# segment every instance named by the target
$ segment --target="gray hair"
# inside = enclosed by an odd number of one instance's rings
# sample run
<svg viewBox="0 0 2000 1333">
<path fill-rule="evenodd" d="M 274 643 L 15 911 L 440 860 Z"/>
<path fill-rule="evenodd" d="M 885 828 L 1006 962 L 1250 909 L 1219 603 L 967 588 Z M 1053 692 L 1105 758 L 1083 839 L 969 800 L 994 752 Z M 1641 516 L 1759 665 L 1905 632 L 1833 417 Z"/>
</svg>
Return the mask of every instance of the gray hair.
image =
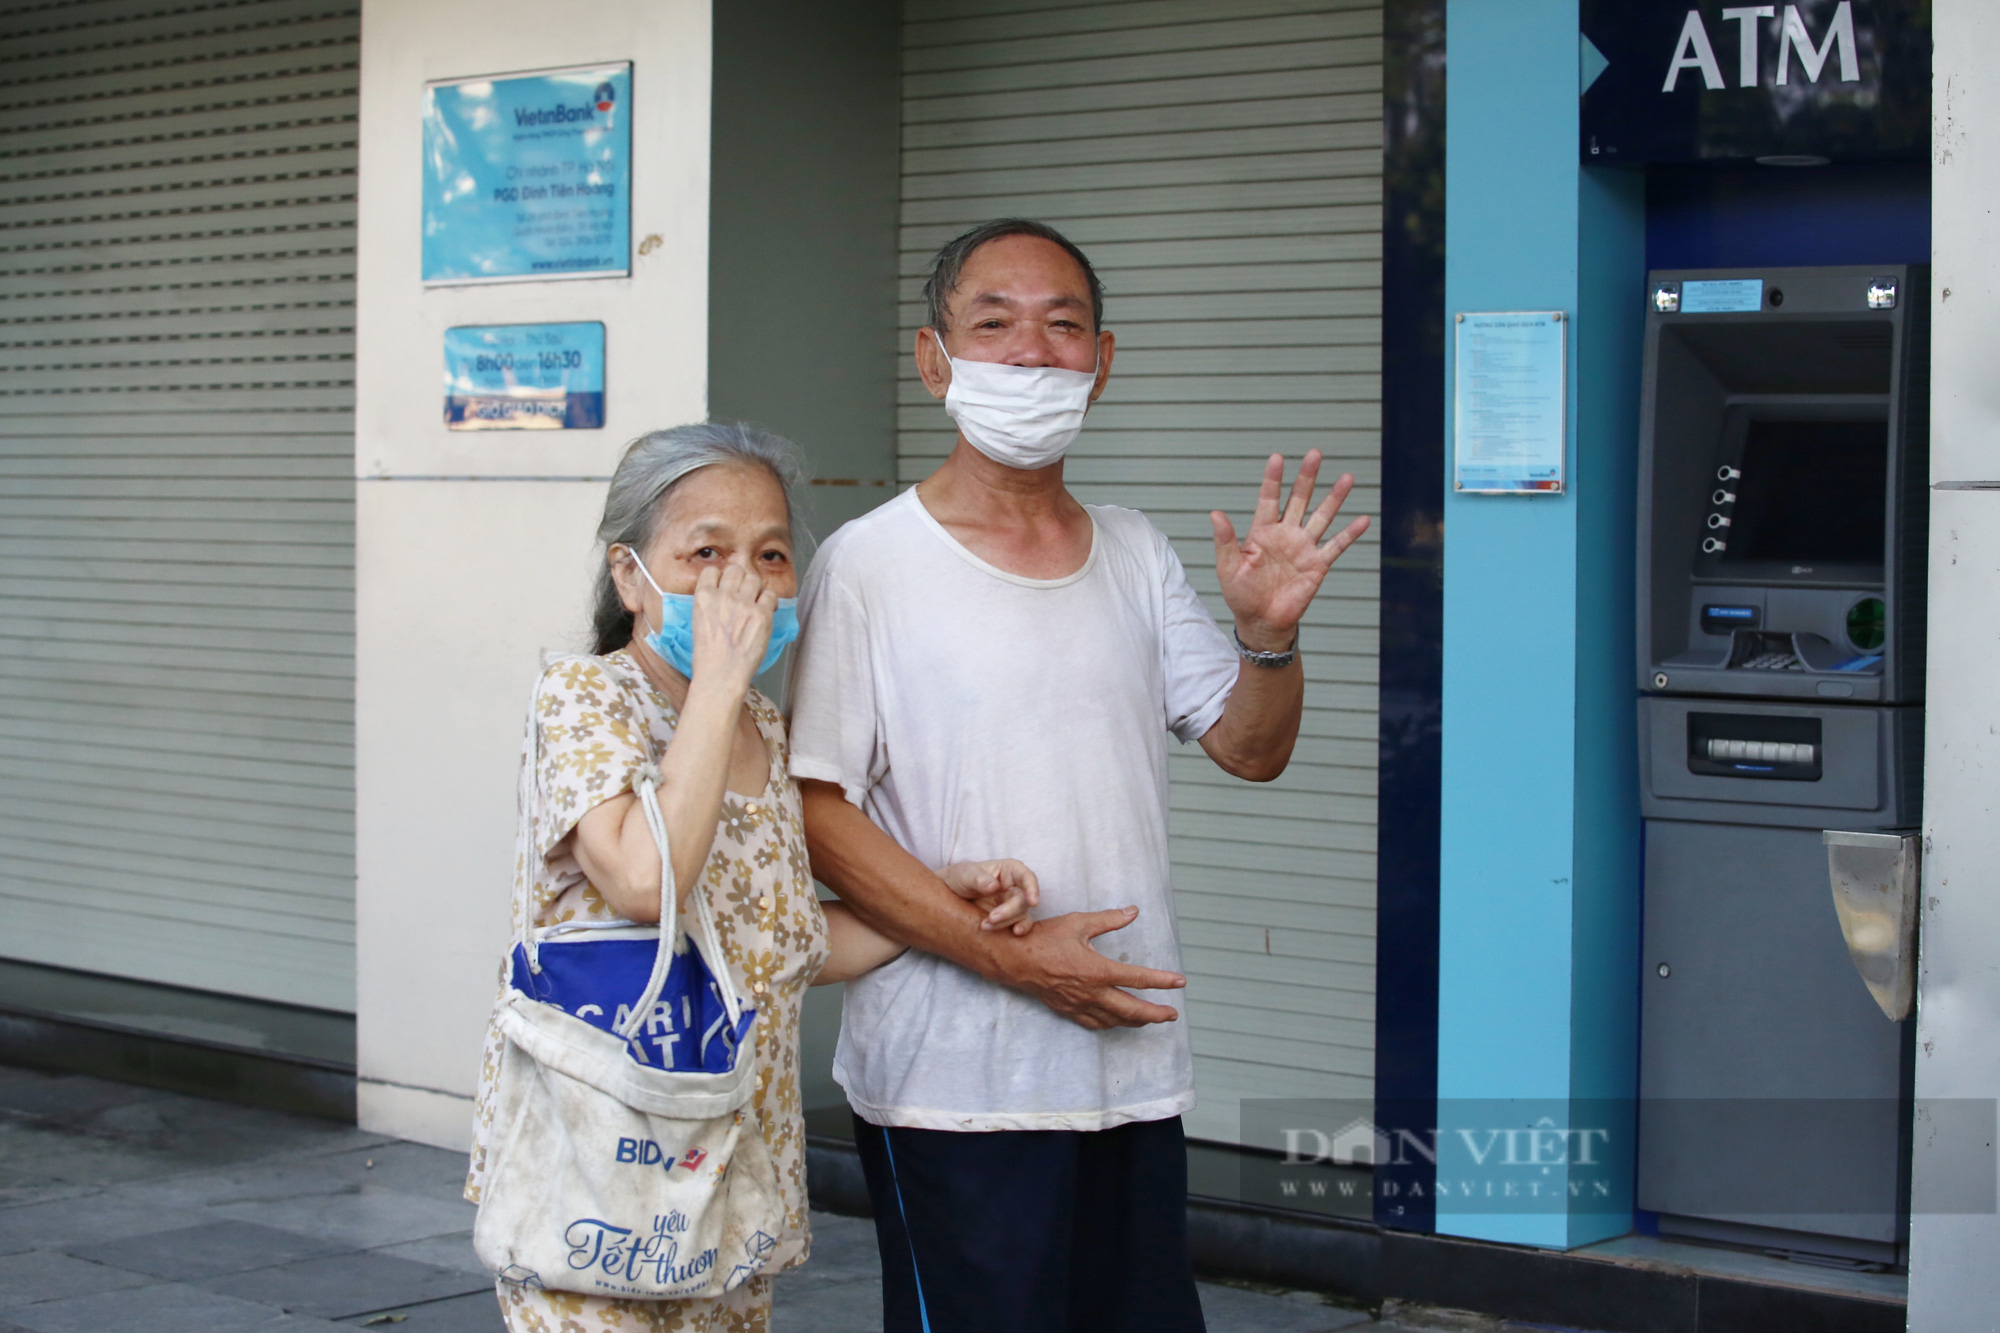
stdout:
<svg viewBox="0 0 2000 1333">
<path fill-rule="evenodd" d="M 691 473 L 715 465 L 751 465 L 765 469 L 781 484 L 795 546 L 797 541 L 797 492 L 807 473 L 802 450 L 790 440 L 748 424 L 707 422 L 679 426 L 638 437 L 627 449 L 610 483 L 596 538 L 606 547 L 621 544 L 639 551 L 648 545 L 657 531 L 666 496 Z M 634 615 L 624 608 L 608 560 L 599 564 L 594 587 L 592 621 L 593 653 L 611 653 L 631 642 Z"/>
<path fill-rule="evenodd" d="M 1086 255 L 1073 243 L 1050 225 L 1024 218 L 1006 218 L 985 223 L 949 241 L 934 258 L 932 270 L 923 287 L 930 326 L 941 339 L 948 330 L 948 301 L 957 289 L 963 267 L 975 250 L 990 242 L 1019 234 L 1049 241 L 1064 250 L 1082 269 L 1091 296 L 1094 333 L 1103 328 L 1104 287 Z"/>
</svg>

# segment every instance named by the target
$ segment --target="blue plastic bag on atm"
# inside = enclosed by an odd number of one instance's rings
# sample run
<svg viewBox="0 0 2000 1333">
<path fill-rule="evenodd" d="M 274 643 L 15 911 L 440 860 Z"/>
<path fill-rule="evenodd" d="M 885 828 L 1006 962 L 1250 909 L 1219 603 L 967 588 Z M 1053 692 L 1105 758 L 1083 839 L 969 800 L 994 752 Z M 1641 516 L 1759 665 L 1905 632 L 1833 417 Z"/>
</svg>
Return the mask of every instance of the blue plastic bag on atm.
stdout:
<svg viewBox="0 0 2000 1333">
<path fill-rule="evenodd" d="M 511 986 L 529 997 L 554 1006 L 602 1030 L 614 1033 L 629 1015 L 631 1003 L 644 993 L 656 959 L 657 936 L 592 937 L 594 932 L 583 930 L 538 943 L 539 974 L 529 970 L 524 947 L 517 943 L 511 954 Z M 720 1073 L 731 1071 L 755 1020 L 756 1010 L 742 1006 L 738 1023 L 732 1025 L 717 984 L 694 942 L 687 939 L 672 958 L 669 974 L 651 1015 L 626 1048 L 638 1064 L 666 1071 Z"/>
</svg>

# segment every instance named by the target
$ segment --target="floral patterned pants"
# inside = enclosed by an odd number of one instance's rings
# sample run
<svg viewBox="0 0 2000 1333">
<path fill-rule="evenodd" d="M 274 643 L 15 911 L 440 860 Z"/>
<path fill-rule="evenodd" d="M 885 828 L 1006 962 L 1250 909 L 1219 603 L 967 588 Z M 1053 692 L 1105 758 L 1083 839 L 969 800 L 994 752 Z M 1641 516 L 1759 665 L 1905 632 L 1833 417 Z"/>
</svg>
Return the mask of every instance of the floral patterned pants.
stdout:
<svg viewBox="0 0 2000 1333">
<path fill-rule="evenodd" d="M 768 1275 L 753 1278 L 718 1298 L 658 1301 L 600 1297 L 525 1287 L 502 1280 L 497 1282 L 497 1294 L 509 1333 L 768 1333 L 772 1300 L 772 1279 Z"/>
</svg>

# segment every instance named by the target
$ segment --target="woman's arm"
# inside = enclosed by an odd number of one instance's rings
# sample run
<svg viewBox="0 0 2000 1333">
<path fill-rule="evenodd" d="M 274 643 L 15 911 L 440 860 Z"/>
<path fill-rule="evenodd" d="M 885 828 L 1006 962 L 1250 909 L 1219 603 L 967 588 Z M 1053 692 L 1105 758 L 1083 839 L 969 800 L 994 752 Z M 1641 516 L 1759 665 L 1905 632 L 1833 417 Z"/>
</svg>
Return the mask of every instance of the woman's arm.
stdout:
<svg viewBox="0 0 2000 1333">
<path fill-rule="evenodd" d="M 1038 903 L 1038 882 L 1032 871 L 1016 859 L 952 864 L 937 873 L 956 894 L 987 912 L 981 930 L 1011 929 L 1015 935 L 1026 934 L 1034 925 L 1026 913 Z M 829 929 L 829 958 L 812 985 L 844 982 L 887 963 L 904 952 L 906 947 L 870 927 L 841 902 L 822 903 Z"/>
<path fill-rule="evenodd" d="M 765 650 L 777 601 L 754 573 L 733 566 L 723 570 L 704 569 L 696 588 L 693 616 L 694 668 L 672 740 L 662 757 L 658 804 L 669 839 L 677 890 L 682 905 L 708 858 L 720 816 L 743 700 Z M 657 923 L 660 913 L 660 860 L 637 796 L 629 791 L 601 802 L 581 818 L 572 834 L 575 857 L 588 878 L 620 916 L 636 922 Z"/>
<path fill-rule="evenodd" d="M 823 902 L 822 907 L 826 916 L 829 938 L 829 952 L 827 961 L 811 984 L 816 986 L 847 981 L 883 965 L 902 954 L 906 947 L 881 934 L 866 924 L 841 902 Z"/>
</svg>

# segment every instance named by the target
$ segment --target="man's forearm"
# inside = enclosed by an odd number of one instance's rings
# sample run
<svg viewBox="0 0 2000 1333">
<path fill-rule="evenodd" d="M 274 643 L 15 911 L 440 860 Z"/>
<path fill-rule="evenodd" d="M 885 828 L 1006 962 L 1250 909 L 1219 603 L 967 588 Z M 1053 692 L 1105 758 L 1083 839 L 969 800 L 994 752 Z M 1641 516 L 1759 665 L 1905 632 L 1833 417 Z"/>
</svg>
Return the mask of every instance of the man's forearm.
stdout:
<svg viewBox="0 0 2000 1333">
<path fill-rule="evenodd" d="M 989 980 L 1030 994 L 1063 1018 L 1091 1030 L 1174 1021 L 1178 1012 L 1120 989 L 1176 989 L 1186 984 L 1181 974 L 1112 961 L 1094 950 L 1092 938 L 1130 926 L 1138 911 L 1132 907 L 1066 914 L 1041 922 L 1024 937 L 1007 930 L 981 930 L 984 913 L 960 897 L 850 803 L 832 783 L 801 781 L 807 841 L 815 875 L 835 890 L 854 913 L 885 936 L 956 963 Z"/>
<path fill-rule="evenodd" d="M 1239 675 L 1223 713 L 1214 726 L 1200 739 L 1204 749 L 1217 764 L 1235 776 L 1253 781 L 1270 781 L 1280 775 L 1287 766 L 1301 726 L 1303 699 L 1303 669 L 1297 658 L 1288 666 L 1281 668 L 1259 666 L 1245 659 L 1239 665 Z"/>
<path fill-rule="evenodd" d="M 992 980 L 1005 980 L 994 945 L 996 933 L 980 930 L 984 915 L 977 906 L 957 896 L 933 873 L 850 803 L 833 784 L 808 780 L 800 782 L 808 847 L 814 876 L 831 888 L 863 921 L 896 941 L 947 959 Z"/>
</svg>

